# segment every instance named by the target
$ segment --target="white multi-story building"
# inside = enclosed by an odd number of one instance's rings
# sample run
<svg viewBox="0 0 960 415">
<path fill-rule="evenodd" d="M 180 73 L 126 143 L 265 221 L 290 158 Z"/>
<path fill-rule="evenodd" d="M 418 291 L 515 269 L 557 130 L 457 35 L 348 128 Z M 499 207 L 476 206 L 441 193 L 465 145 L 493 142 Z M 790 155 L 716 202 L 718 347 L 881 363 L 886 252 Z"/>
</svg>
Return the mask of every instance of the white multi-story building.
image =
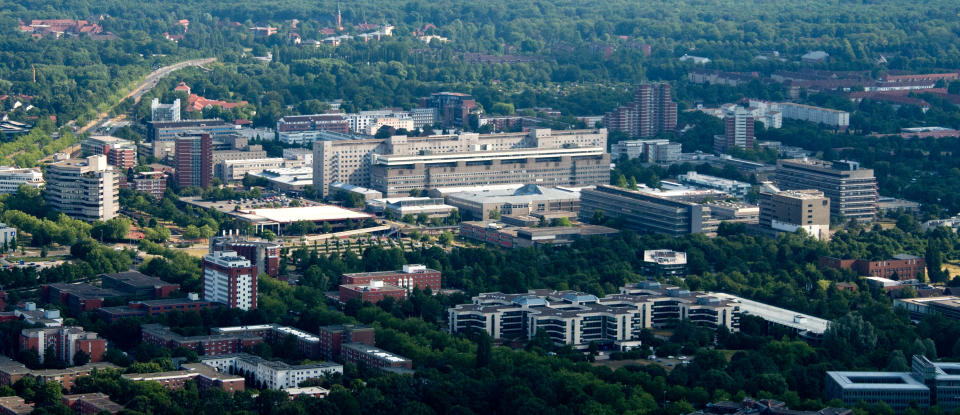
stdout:
<svg viewBox="0 0 960 415">
<path fill-rule="evenodd" d="M 258 159 L 234 160 L 228 160 L 222 161 L 219 171 L 221 174 L 221 179 L 225 182 L 233 182 L 241 180 L 248 174 L 259 173 L 265 170 L 279 168 L 285 165 L 285 158 L 256 158 Z"/>
<path fill-rule="evenodd" d="M 0 223 L 0 251 L 13 248 L 13 247 L 9 245 L 11 241 L 15 241 L 17 237 L 17 230 L 14 228 L 9 226 L 4 223 Z"/>
<path fill-rule="evenodd" d="M 174 100 L 172 104 L 162 104 L 159 102 L 159 98 L 154 98 L 151 103 L 151 121 L 180 121 L 180 117 L 181 107 L 179 99 Z"/>
<path fill-rule="evenodd" d="M 204 300 L 221 303 L 233 308 L 248 310 L 255 309 L 257 305 L 257 267 L 245 258 L 240 256 L 234 251 L 223 250 L 211 252 L 203 257 L 202 266 L 203 288 Z"/>
<path fill-rule="evenodd" d="M 413 108 L 410 112 L 412 118 L 414 122 L 414 128 L 422 128 L 431 126 L 436 123 L 436 108 Z"/>
<path fill-rule="evenodd" d="M 567 149 L 606 148 L 607 130 L 575 130 L 553 131 L 549 129 L 537 129 L 527 132 L 487 134 L 467 133 L 421 137 L 397 136 L 383 139 L 328 140 L 316 141 L 313 148 L 314 187 L 327 194 L 330 184 L 340 182 L 370 188 L 372 166 L 374 155 L 416 156 L 421 155 L 437 158 L 444 154 L 455 156 L 466 153 L 477 155 L 490 152 L 529 149 L 534 152 L 538 149 L 550 150 Z M 527 154 L 523 157 L 536 159 L 534 154 Z M 465 176 L 463 185 L 471 185 Z M 458 167 L 451 167 L 451 173 Z"/>
<path fill-rule="evenodd" d="M 118 195 L 119 176 L 115 169 L 107 163 L 107 157 L 102 154 L 81 159 L 68 159 L 48 165 L 46 172 L 47 184 L 45 194 L 46 201 L 53 209 L 76 219 L 87 221 L 108 220 L 117 216 L 119 210 Z"/>
<path fill-rule="evenodd" d="M 656 163 L 669 163 L 679 160 L 682 149 L 682 145 L 665 139 L 654 139 L 650 140 L 631 140 L 621 141 L 611 146 L 611 160 L 615 162 L 622 156 L 626 155 L 628 159 L 633 159 L 640 158 L 643 162 Z"/>
<path fill-rule="evenodd" d="M 37 168 L 20 168 L 5 166 L 0 166 L 0 193 L 11 194 L 16 193 L 21 185 L 26 185 L 35 188 L 42 188 L 44 185 L 43 173 Z"/>
<path fill-rule="evenodd" d="M 343 366 L 335 363 L 325 362 L 300 365 L 290 365 L 280 361 L 269 361 L 256 356 L 244 353 L 231 354 L 201 357 L 200 362 L 224 373 L 232 372 L 244 376 L 263 388 L 275 389 L 297 388 L 302 382 L 313 379 L 321 378 L 331 374 L 343 373 Z"/>
<path fill-rule="evenodd" d="M 678 181 L 681 183 L 705 188 L 714 189 L 733 195 L 739 198 L 745 198 L 750 191 L 752 186 L 748 183 L 701 174 L 692 171 L 685 174 L 678 175 Z"/>
<path fill-rule="evenodd" d="M 783 118 L 790 119 L 794 119 L 816 123 L 839 128 L 847 128 L 849 125 L 849 112 L 826 108 L 793 103 L 779 103 Z"/>
<path fill-rule="evenodd" d="M 368 135 L 375 135 L 383 127 L 390 127 L 396 130 L 404 129 L 411 132 L 414 128 L 414 122 L 412 118 L 388 117 L 381 117 L 375 119 L 372 123 L 367 126 L 364 133 Z"/>
</svg>

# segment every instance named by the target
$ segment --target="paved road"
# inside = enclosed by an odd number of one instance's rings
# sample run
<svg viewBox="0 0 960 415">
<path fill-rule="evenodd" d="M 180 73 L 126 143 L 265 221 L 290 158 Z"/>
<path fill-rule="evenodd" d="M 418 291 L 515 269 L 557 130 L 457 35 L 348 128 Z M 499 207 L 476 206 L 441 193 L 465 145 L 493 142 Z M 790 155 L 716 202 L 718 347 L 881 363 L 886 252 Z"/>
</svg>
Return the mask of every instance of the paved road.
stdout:
<svg viewBox="0 0 960 415">
<path fill-rule="evenodd" d="M 144 94 L 156 86 L 160 79 L 177 70 L 190 66 L 202 66 L 214 62 L 217 58 L 207 58 L 205 59 L 198 59 L 180 62 L 175 64 L 160 68 L 148 75 L 140 84 L 124 97 L 121 101 L 125 100 L 132 97 L 134 102 L 137 104 Z M 99 114 L 97 118 L 88 123 L 77 131 L 78 134 L 83 133 L 95 127 L 98 127 L 104 123 L 109 116 L 109 110 Z M 110 107 L 111 111 L 119 102 Z"/>
</svg>

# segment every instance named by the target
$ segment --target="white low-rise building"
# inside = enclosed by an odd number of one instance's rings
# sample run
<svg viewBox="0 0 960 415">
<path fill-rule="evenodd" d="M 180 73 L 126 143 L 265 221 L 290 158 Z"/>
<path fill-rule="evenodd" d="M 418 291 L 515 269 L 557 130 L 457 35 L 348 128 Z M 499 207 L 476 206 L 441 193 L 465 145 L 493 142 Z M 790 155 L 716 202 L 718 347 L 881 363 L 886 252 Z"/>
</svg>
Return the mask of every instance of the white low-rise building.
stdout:
<svg viewBox="0 0 960 415">
<path fill-rule="evenodd" d="M 0 193 L 9 194 L 16 193 L 21 185 L 26 185 L 35 188 L 42 188 L 45 184 L 42 172 L 37 168 L 20 168 L 5 166 L 0 166 Z"/>
<path fill-rule="evenodd" d="M 337 373 L 343 373 L 343 365 L 329 362 L 314 363 L 301 365 L 290 365 L 280 361 L 271 361 L 252 355 L 244 353 L 238 353 L 205 357 L 201 357 L 200 362 L 212 367 L 221 372 L 237 374 L 253 381 L 262 388 L 277 389 L 298 388 L 303 381 L 320 378 Z"/>
</svg>

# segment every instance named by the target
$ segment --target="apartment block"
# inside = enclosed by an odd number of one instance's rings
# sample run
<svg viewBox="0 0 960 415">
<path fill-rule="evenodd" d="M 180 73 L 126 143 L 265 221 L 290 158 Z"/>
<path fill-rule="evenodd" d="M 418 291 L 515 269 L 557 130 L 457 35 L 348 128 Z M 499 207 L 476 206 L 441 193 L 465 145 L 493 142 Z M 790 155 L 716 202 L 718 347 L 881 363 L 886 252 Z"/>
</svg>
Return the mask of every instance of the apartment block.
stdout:
<svg viewBox="0 0 960 415">
<path fill-rule="evenodd" d="M 754 118 L 746 108 L 737 106 L 729 110 L 724 118 L 724 134 L 715 136 L 714 149 L 716 152 L 725 153 L 735 148 L 742 149 L 753 149 L 755 143 L 754 126 Z"/>
<path fill-rule="evenodd" d="M 396 136 L 384 139 L 325 140 L 314 142 L 314 186 L 327 194 L 331 184 L 338 182 L 383 191 L 389 187 L 386 196 L 407 195 L 411 189 L 423 189 L 427 186 L 471 186 L 501 183 L 536 183 L 546 185 L 590 185 L 608 181 L 609 156 L 605 154 L 607 131 L 603 129 L 555 131 L 548 129 L 537 129 L 528 132 L 487 134 L 466 133 L 423 137 Z M 373 187 L 375 164 L 377 180 L 380 188 Z M 606 169 L 601 180 L 599 171 L 601 164 Z M 410 176 L 409 180 L 402 179 L 403 175 Z"/>
<path fill-rule="evenodd" d="M 784 102 L 779 104 L 783 119 L 792 119 L 822 124 L 835 128 L 844 129 L 849 126 L 849 112 L 794 103 Z"/>
<path fill-rule="evenodd" d="M 118 195 L 119 179 L 118 172 L 107 163 L 107 157 L 103 155 L 96 155 L 81 159 L 69 159 L 49 164 L 46 170 L 47 185 L 44 194 L 46 202 L 55 210 L 63 213 L 72 218 L 90 222 L 98 220 L 108 220 L 117 216 L 119 209 Z"/>
<path fill-rule="evenodd" d="M 167 173 L 152 171 L 150 172 L 137 172 L 132 179 L 128 179 L 126 187 L 135 191 L 147 194 L 156 199 L 163 198 L 167 185 Z"/>
<path fill-rule="evenodd" d="M 878 213 L 878 200 L 877 183 L 873 170 L 862 168 L 858 162 L 841 160 L 831 162 L 814 159 L 786 159 L 779 161 L 776 173 L 776 179 L 781 189 L 789 190 L 804 189 L 813 189 L 821 191 L 830 199 L 830 215 L 837 217 L 841 216 L 847 220 L 854 219 L 860 222 L 872 222 Z"/>
<path fill-rule="evenodd" d="M 210 239 L 210 251 L 232 251 L 251 262 L 256 268 L 256 275 L 262 274 L 266 274 L 276 278 L 279 274 L 280 252 L 282 246 L 278 243 L 266 241 L 257 241 L 249 240 L 235 236 L 221 236 Z"/>
<path fill-rule="evenodd" d="M 207 134 L 179 136 L 175 138 L 176 151 L 174 157 L 176 169 L 175 176 L 178 186 L 182 188 L 191 186 L 195 187 L 206 188 L 211 185 L 213 172 L 212 136 Z"/>
<path fill-rule="evenodd" d="M 202 262 L 203 296 L 205 300 L 224 304 L 231 308 L 238 308 L 244 310 L 251 310 L 257 307 L 257 276 L 258 269 L 247 259 L 232 251 L 224 251 L 214 251 L 204 256 Z"/>
<path fill-rule="evenodd" d="M 216 335 L 253 336 L 274 345 L 282 344 L 288 337 L 292 337 L 296 342 L 298 350 L 305 356 L 312 359 L 323 356 L 321 348 L 320 338 L 313 334 L 291 327 L 283 326 L 276 324 L 263 324 L 261 325 L 225 327 L 211 328 L 211 334 Z"/>
<path fill-rule="evenodd" d="M 6 396 L 4 397 L 0 397 L 0 414 L 7 415 L 28 415 L 34 411 L 35 407 L 33 403 L 28 403 L 22 398 L 18 396 Z"/>
<path fill-rule="evenodd" d="M 83 156 L 102 155 L 107 156 L 107 163 L 123 171 L 133 168 L 137 165 L 137 148 L 134 142 L 116 137 L 110 136 L 93 136 L 81 142 Z"/>
<path fill-rule="evenodd" d="M 381 281 L 387 284 L 398 286 L 410 290 L 417 288 L 422 290 L 429 288 L 434 292 L 438 292 L 441 288 L 442 276 L 440 271 L 427 268 L 426 266 L 418 264 L 408 264 L 403 266 L 402 270 L 343 274 L 341 278 L 341 284 L 368 284 L 374 281 Z"/>
<path fill-rule="evenodd" d="M 20 168 L 5 166 L 0 166 L 0 193 L 7 194 L 17 193 L 21 185 L 25 185 L 37 189 L 42 188 L 45 183 L 43 174 L 39 168 Z"/>
<path fill-rule="evenodd" d="M 338 359 L 341 355 L 342 346 L 349 343 L 358 344 L 364 344 L 372 347 L 375 343 L 375 333 L 373 327 L 362 326 L 348 325 L 323 326 L 319 328 L 318 334 L 320 355 L 327 359 Z"/>
<path fill-rule="evenodd" d="M 221 305 L 220 303 L 204 300 L 200 300 L 198 295 L 190 292 L 186 298 L 170 298 L 153 300 L 131 301 L 125 306 L 120 306 L 102 307 L 97 310 L 98 315 L 106 321 L 111 322 L 124 318 L 151 316 L 173 312 L 196 312 Z"/>
<path fill-rule="evenodd" d="M 584 221 L 589 221 L 599 217 L 622 221 L 624 227 L 642 232 L 664 233 L 675 236 L 697 233 L 715 235 L 719 223 L 711 217 L 710 208 L 696 203 L 673 199 L 654 193 L 620 188 L 608 185 L 600 185 L 593 189 L 582 189 L 581 194 L 580 218 Z"/>
<path fill-rule="evenodd" d="M 339 364 L 324 362 L 299 365 L 290 365 L 280 361 L 272 361 L 244 353 L 236 353 L 238 354 L 204 357 L 199 358 L 201 363 L 211 367 L 222 373 L 236 373 L 241 374 L 259 387 L 270 389 L 281 389 L 297 387 L 304 381 L 325 377 L 327 375 L 337 373 L 343 373 L 343 366 Z"/>
<path fill-rule="evenodd" d="M 759 202 L 760 211 L 759 224 L 761 229 L 776 232 L 794 232 L 801 229 L 814 238 L 824 240 L 829 239 L 830 223 L 831 200 L 818 190 L 788 190 L 784 191 L 765 191 L 760 193 Z"/>
<path fill-rule="evenodd" d="M 412 370 L 413 366 L 412 360 L 386 351 L 376 347 L 362 343 L 347 343 L 342 345 L 341 359 L 346 363 L 351 363 L 384 370 Z"/>
<path fill-rule="evenodd" d="M 120 376 L 125 379 L 136 382 L 150 381 L 158 383 L 168 389 L 179 389 L 184 387 L 187 381 L 194 381 L 200 391 L 212 388 L 221 389 L 228 392 L 244 391 L 246 382 L 242 376 L 233 375 L 226 372 L 221 372 L 210 366 L 200 363 L 180 365 L 182 370 L 152 373 L 127 373 Z"/>
<path fill-rule="evenodd" d="M 66 395 L 62 395 L 62 403 L 71 409 L 78 415 L 96 415 L 105 412 L 111 414 L 115 414 L 123 410 L 123 406 L 111 400 L 107 394 L 99 393 L 93 393 Z"/>
<path fill-rule="evenodd" d="M 54 359 L 64 362 L 68 365 L 72 365 L 76 354 L 80 352 L 87 354 L 90 362 L 99 362 L 103 360 L 103 356 L 106 350 L 106 340 L 99 338 L 97 333 L 84 331 L 82 327 L 71 326 L 69 327 L 50 327 L 26 329 L 22 330 L 19 337 L 20 351 L 33 350 L 37 352 L 41 363 L 49 359 Z M 46 355 L 51 351 L 54 355 Z"/>
<path fill-rule="evenodd" d="M 172 331 L 167 327 L 156 324 L 143 324 L 141 328 L 142 342 L 170 349 L 184 348 L 206 356 L 229 354 L 241 352 L 244 348 L 251 347 L 264 341 L 262 337 L 251 334 L 240 333 L 234 334 L 218 334 L 191 336 L 184 336 Z"/>
<path fill-rule="evenodd" d="M 603 119 L 603 126 L 612 130 L 618 130 L 628 133 L 631 137 L 647 138 L 662 133 L 671 132 L 676 129 L 677 119 L 677 106 L 671 96 L 671 86 L 667 83 L 643 83 L 637 87 L 633 102 L 627 105 L 619 107 L 605 115 Z"/>
</svg>

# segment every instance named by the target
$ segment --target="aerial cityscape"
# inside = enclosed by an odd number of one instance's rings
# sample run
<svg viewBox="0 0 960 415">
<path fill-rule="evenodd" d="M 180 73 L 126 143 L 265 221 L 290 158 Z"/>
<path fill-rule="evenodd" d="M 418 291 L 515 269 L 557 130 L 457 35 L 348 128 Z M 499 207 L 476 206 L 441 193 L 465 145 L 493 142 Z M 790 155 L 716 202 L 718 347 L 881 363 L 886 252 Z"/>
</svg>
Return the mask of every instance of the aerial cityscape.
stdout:
<svg viewBox="0 0 960 415">
<path fill-rule="evenodd" d="M 960 3 L 947 0 L 908 1 L 614 0 L 556 1 L 285 0 L 212 2 L 0 0 L 0 414 L 83 415 L 345 414 L 960 415 Z"/>
</svg>

